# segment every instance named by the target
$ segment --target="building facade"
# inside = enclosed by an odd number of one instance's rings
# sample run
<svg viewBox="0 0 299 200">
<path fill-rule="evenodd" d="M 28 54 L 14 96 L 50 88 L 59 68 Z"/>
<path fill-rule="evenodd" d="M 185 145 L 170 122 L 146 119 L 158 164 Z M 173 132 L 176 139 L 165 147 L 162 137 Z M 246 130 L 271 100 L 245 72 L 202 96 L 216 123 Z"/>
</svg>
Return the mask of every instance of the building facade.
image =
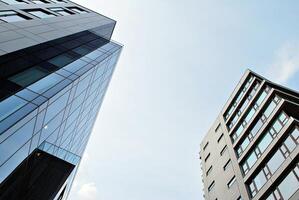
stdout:
<svg viewBox="0 0 299 200">
<path fill-rule="evenodd" d="M 248 69 L 241 79 L 228 101 L 203 140 L 200 149 L 200 154 L 202 174 L 202 178 L 204 186 L 204 197 L 208 200 L 263 200 L 299 200 L 299 194 L 299 93 L 276 84 L 249 70 Z"/>
<path fill-rule="evenodd" d="M 109 18 L 67 0 L 0 0 L 0 199 L 8 200 L 46 200 L 50 199 L 61 200 L 67 198 L 103 99 L 122 49 L 122 45 L 112 41 L 111 38 L 116 22 Z"/>
</svg>

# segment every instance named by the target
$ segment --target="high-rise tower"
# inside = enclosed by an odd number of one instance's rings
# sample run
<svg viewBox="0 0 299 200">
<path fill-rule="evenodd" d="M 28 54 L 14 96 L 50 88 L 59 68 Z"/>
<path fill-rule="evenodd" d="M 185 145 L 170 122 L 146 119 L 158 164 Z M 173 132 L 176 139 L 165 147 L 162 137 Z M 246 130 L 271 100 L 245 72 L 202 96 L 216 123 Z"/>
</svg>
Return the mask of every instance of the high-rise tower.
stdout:
<svg viewBox="0 0 299 200">
<path fill-rule="evenodd" d="M 122 46 L 110 40 L 116 23 L 115 21 L 72 2 L 67 0 L 0 0 L 0 199 L 19 200 L 26 199 L 31 200 L 66 199 L 69 192 L 91 132 L 110 80 L 121 51 Z"/>
<path fill-rule="evenodd" d="M 247 70 L 241 79 L 230 98 L 203 140 L 201 144 L 200 154 L 203 177 L 205 199 L 210 200 L 247 200 L 251 199 L 256 200 L 299 200 L 299 194 L 299 94 L 294 91 L 278 85 L 251 71 Z"/>
</svg>

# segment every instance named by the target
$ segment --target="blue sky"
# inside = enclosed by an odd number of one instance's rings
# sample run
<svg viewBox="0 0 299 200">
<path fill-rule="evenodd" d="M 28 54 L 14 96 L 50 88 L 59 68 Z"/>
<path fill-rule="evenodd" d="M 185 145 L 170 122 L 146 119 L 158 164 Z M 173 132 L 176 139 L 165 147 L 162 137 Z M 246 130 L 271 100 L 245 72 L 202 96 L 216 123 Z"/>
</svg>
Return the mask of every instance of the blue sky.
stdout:
<svg viewBox="0 0 299 200">
<path fill-rule="evenodd" d="M 124 44 L 124 48 L 106 96 L 72 191 L 71 200 L 196 200 L 202 199 L 200 163 L 198 157 L 199 143 L 211 125 L 245 70 L 249 68 L 277 82 L 298 90 L 299 64 L 299 40 L 298 17 L 299 2 L 291 1 L 240 1 L 162 0 L 143 1 L 139 0 L 83 0 L 75 0 L 80 4 L 113 18 L 118 22 L 112 39 Z"/>
</svg>

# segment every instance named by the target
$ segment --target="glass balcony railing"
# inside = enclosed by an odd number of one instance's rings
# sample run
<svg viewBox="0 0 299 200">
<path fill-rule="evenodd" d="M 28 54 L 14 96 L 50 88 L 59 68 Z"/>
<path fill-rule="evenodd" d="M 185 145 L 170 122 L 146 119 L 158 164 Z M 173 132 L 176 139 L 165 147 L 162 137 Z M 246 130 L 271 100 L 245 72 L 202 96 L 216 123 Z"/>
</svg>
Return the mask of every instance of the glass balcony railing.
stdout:
<svg viewBox="0 0 299 200">
<path fill-rule="evenodd" d="M 76 165 L 78 164 L 80 160 L 80 156 L 74 154 L 53 144 L 47 142 L 43 142 L 38 148 L 39 149 L 46 152 L 63 160 L 74 165 Z"/>
</svg>

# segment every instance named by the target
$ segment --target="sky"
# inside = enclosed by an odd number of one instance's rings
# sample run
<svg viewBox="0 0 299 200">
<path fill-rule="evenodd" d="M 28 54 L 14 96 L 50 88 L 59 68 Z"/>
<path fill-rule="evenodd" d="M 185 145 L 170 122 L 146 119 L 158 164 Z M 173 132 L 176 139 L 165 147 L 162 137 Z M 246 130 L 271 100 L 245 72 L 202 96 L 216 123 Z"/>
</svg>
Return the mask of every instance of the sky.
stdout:
<svg viewBox="0 0 299 200">
<path fill-rule="evenodd" d="M 116 20 L 117 24 L 112 38 L 125 46 L 112 79 L 72 189 L 70 200 L 203 200 L 200 165 L 198 155 L 200 142 L 214 121 L 247 67 L 277 83 L 299 90 L 299 40 L 298 17 L 299 1 L 272 1 L 266 0 L 236 1 L 228 0 L 218 1 L 186 0 L 182 1 L 176 0 L 74 0 L 78 3 Z"/>
</svg>

